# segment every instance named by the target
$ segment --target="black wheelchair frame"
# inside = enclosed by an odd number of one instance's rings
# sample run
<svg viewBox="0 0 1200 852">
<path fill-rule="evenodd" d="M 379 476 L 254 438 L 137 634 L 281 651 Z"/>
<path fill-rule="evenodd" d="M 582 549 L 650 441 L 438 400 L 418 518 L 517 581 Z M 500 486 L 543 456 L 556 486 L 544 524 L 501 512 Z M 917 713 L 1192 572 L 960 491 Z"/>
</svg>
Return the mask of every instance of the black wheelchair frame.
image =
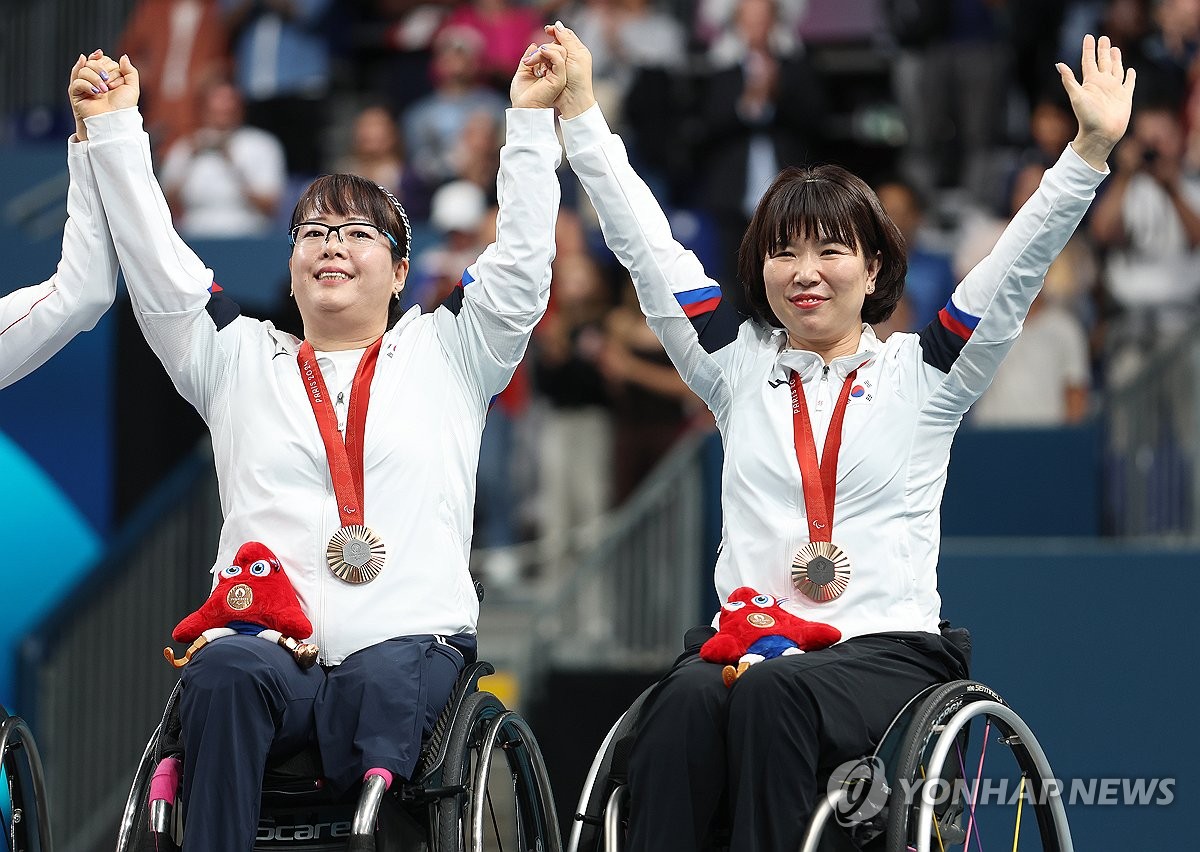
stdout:
<svg viewBox="0 0 1200 852">
<path fill-rule="evenodd" d="M 985 723 L 985 740 L 994 726 L 998 742 L 1010 749 L 1022 777 L 1022 794 L 1027 780 L 1041 852 L 1073 852 L 1065 808 L 1046 755 L 1027 724 L 992 689 L 975 681 L 961 680 L 929 687 L 917 695 L 896 715 L 880 743 L 836 784 L 831 784 L 808 823 L 800 852 L 841 852 L 848 849 L 875 852 L 927 852 L 963 844 L 970 834 L 975 815 L 974 801 L 966 805 L 954 797 L 942 801 L 921 791 L 934 789 L 934 780 L 952 786 L 962 775 L 960 764 L 947 760 L 956 747 L 960 755 L 966 748 L 973 720 Z M 611 728 L 596 755 L 584 783 L 567 844 L 567 852 L 622 852 L 628 817 L 627 767 L 637 716 L 653 686 L 642 693 Z M 970 659 L 970 637 L 966 631 L 943 625 L 943 633 Z M 717 835 L 710 841 L 713 852 L 727 848 L 727 840 Z"/>
<path fill-rule="evenodd" d="M 334 797 L 324 785 L 315 748 L 268 767 L 263 786 L 262 808 L 255 850 L 287 850 L 291 852 L 331 852 L 335 850 L 386 852 L 422 848 L 435 852 L 483 852 L 486 819 L 491 801 L 488 783 L 496 751 L 503 753 L 512 784 L 517 848 L 526 852 L 561 852 L 562 844 L 549 781 L 542 755 L 526 721 L 488 692 L 478 690 L 478 679 L 495 671 L 489 662 L 476 662 L 465 667 L 448 702 L 425 744 L 412 781 L 397 781 L 389 792 L 377 776 L 364 783 L 355 800 Z M 169 813 L 152 813 L 148 803 L 150 780 L 162 760 L 182 756 L 176 707 L 180 690 L 177 686 L 140 760 L 120 824 L 117 852 L 178 850 L 184 829 L 179 798 Z M 492 810 L 492 829 L 501 833 Z"/>
<path fill-rule="evenodd" d="M 44 775 L 41 759 L 32 733 L 23 719 L 9 714 L 4 707 L 0 705 L 0 766 L 7 796 L 8 810 L 3 813 L 5 849 L 11 852 L 49 852 L 52 848 Z"/>
</svg>

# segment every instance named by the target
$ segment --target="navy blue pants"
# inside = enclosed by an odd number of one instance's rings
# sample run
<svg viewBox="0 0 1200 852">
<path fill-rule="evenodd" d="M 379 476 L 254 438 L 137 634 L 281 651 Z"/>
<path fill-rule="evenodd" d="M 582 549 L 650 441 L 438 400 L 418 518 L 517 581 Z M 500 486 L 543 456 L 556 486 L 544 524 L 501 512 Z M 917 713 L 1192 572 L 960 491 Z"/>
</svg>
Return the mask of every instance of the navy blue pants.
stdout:
<svg viewBox="0 0 1200 852">
<path fill-rule="evenodd" d="M 684 656 L 648 697 L 639 716 L 629 768 L 631 798 L 629 852 L 703 850 L 722 799 L 731 809 L 731 852 L 795 852 L 822 793 L 817 780 L 842 763 L 866 754 L 882 735 L 890 721 L 910 698 L 931 684 L 967 677 L 961 653 L 940 635 L 924 633 L 889 633 L 856 637 L 821 651 L 770 659 L 752 666 L 728 689 L 723 683 L 720 664 L 707 663 L 694 654 Z"/>
<path fill-rule="evenodd" d="M 465 661 L 462 652 L 430 636 L 399 637 L 356 652 L 337 667 L 301 669 L 287 650 L 255 636 L 232 636 L 216 640 L 200 652 L 181 672 L 182 688 L 179 705 L 184 751 L 185 852 L 251 852 L 259 818 L 261 783 L 268 760 L 287 758 L 316 740 L 320 749 L 325 777 L 340 791 L 351 787 L 369 767 L 386 768 L 398 778 L 410 778 L 419 757 L 422 740 L 446 704 Z M 473 659 L 474 637 L 454 637 L 454 641 Z"/>
</svg>

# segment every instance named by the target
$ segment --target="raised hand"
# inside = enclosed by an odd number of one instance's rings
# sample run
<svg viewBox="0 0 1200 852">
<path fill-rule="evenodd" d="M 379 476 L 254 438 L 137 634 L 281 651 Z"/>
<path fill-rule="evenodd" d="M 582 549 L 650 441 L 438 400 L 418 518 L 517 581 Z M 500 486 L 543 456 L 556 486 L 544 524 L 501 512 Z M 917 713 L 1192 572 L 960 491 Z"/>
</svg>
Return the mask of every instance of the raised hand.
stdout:
<svg viewBox="0 0 1200 852">
<path fill-rule="evenodd" d="M 1077 153 L 1095 168 L 1103 170 L 1108 156 L 1128 128 L 1136 76 L 1135 69 L 1123 69 L 1120 49 L 1112 46 L 1108 36 L 1102 36 L 1097 40 L 1088 34 L 1083 40 L 1082 53 L 1082 83 L 1077 81 L 1072 71 L 1064 64 L 1058 62 L 1057 67 L 1079 125 L 1079 131 L 1072 145 Z"/>
<path fill-rule="evenodd" d="M 510 96 L 513 108 L 551 108 L 567 84 L 566 51 L 561 45 L 554 43 L 539 45 L 531 44 L 518 66 L 510 87 Z"/>
<path fill-rule="evenodd" d="M 554 24 L 546 26 L 545 31 L 567 50 L 567 84 L 555 104 L 561 116 L 566 119 L 574 118 L 595 104 L 592 75 L 592 58 L 589 50 L 572 30 L 564 26 L 560 20 Z"/>
<path fill-rule="evenodd" d="M 68 95 L 76 121 L 76 135 L 81 140 L 87 139 L 84 119 L 110 111 L 136 105 L 140 91 L 137 72 L 125 55 L 119 63 L 106 55 L 100 49 L 87 56 L 81 55 L 73 66 L 68 87 Z"/>
</svg>

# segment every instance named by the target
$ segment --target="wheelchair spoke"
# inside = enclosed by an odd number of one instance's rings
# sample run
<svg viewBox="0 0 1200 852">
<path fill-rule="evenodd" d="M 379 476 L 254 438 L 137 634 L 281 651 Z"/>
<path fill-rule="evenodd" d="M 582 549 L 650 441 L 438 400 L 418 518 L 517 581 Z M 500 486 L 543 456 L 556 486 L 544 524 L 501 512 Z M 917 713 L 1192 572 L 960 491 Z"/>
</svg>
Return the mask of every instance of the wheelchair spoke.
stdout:
<svg viewBox="0 0 1200 852">
<path fill-rule="evenodd" d="M 894 752 L 899 755 L 889 796 L 887 849 L 891 852 L 947 850 L 982 852 L 987 848 L 1024 849 L 1028 852 L 1071 852 L 1072 848 L 1060 792 L 1045 755 L 1027 724 L 992 691 L 972 682 L 959 682 L 938 688 L 919 710 L 905 742 Z M 991 748 L 993 737 L 1006 748 Z M 1025 819 L 1026 803 L 1033 818 Z"/>
<path fill-rule="evenodd" d="M 932 818 L 934 829 L 938 843 L 940 852 L 945 852 L 945 847 L 941 832 L 940 824 L 936 815 Z M 926 779 L 925 767 L 921 764 L 920 770 L 923 781 Z M 960 763 L 961 761 L 961 754 L 960 756 Z"/>
<path fill-rule="evenodd" d="M 498 852 L 503 852 L 504 847 L 500 829 L 496 815 L 494 804 L 491 793 L 490 787 L 484 796 L 486 800 L 497 846 Z"/>
<path fill-rule="evenodd" d="M 966 844 L 963 852 L 968 852 L 972 830 L 978 842 L 980 852 L 982 852 L 982 839 L 979 835 L 979 826 L 975 818 L 979 790 L 982 780 L 982 769 L 991 723 L 988 719 L 983 738 L 983 746 L 980 758 L 979 766 L 973 786 L 971 798 L 968 803 L 970 812 L 966 834 Z M 961 744 L 956 743 L 955 748 L 961 778 L 966 779 L 967 775 L 963 752 Z M 964 799 L 967 794 L 964 790 Z"/>
<path fill-rule="evenodd" d="M 1021 778 L 1017 809 L 1016 822 L 1014 832 L 1012 852 L 1017 852 L 1020 833 L 1020 828 L 1023 809 L 1026 776 L 1023 774 Z"/>
</svg>

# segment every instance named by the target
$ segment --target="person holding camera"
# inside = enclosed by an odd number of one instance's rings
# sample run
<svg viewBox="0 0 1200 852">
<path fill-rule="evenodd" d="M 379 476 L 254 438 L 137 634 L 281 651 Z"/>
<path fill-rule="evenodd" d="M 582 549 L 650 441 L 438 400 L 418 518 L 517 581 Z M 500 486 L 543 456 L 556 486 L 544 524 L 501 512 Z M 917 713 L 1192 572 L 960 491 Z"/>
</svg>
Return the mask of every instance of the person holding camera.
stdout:
<svg viewBox="0 0 1200 852">
<path fill-rule="evenodd" d="M 162 186 L 173 214 L 183 234 L 190 237 L 223 238 L 257 237 L 265 235 L 272 226 L 287 178 L 284 148 L 280 140 L 267 131 L 244 124 L 243 96 L 231 82 L 219 81 L 204 90 L 202 124 L 193 134 L 180 140 L 169 149 L 161 169 Z"/>
<path fill-rule="evenodd" d="M 1172 105 L 1145 105 L 1134 113 L 1128 138 L 1117 148 L 1114 174 L 1109 189 L 1096 203 L 1091 223 L 1091 235 L 1099 247 L 1108 249 L 1105 277 L 1106 290 L 1118 310 L 1107 335 L 1106 352 L 1109 385 L 1120 385 L 1132 378 L 1148 354 L 1190 328 L 1200 313 L 1200 177 L 1184 171 L 1185 137 L 1181 119 Z"/>
</svg>

